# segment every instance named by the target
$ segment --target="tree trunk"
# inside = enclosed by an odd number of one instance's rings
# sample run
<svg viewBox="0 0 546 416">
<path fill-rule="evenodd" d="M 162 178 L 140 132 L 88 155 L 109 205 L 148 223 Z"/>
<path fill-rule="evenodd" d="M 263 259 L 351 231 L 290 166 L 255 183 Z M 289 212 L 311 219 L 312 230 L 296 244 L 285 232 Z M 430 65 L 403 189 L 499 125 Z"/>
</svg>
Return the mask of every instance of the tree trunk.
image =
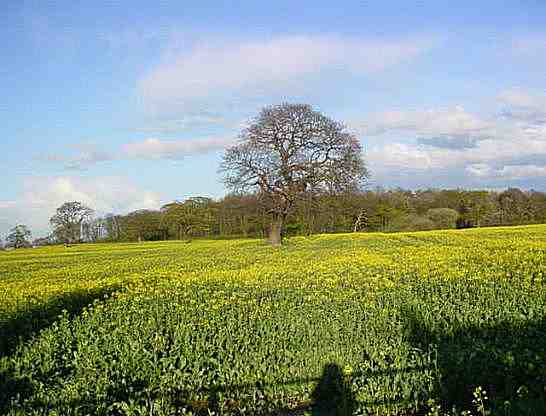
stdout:
<svg viewBox="0 0 546 416">
<path fill-rule="evenodd" d="M 282 216 L 278 216 L 273 219 L 269 232 L 269 236 L 268 241 L 272 246 L 277 247 L 281 245 L 282 239 L 282 230 L 284 221 Z"/>
</svg>

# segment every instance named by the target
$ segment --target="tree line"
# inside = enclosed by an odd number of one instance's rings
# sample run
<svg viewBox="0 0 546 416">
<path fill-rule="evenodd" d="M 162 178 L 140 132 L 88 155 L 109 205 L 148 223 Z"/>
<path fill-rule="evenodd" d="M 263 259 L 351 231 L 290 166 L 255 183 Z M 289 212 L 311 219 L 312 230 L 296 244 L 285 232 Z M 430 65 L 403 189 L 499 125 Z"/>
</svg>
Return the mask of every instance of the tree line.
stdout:
<svg viewBox="0 0 546 416">
<path fill-rule="evenodd" d="M 286 235 L 308 235 L 320 233 L 417 231 L 423 230 L 546 223 L 546 193 L 511 188 L 502 192 L 458 190 L 385 190 L 379 189 L 328 195 L 305 195 L 294 202 L 294 207 L 286 217 L 282 233 Z M 175 239 L 179 240 L 203 237 L 227 238 L 248 237 L 267 238 L 272 226 L 270 213 L 258 194 L 232 194 L 217 200 L 205 197 L 197 197 L 170 203 L 157 210 L 140 210 L 124 215 L 108 215 L 92 220 L 82 228 L 82 237 L 87 241 L 142 241 Z"/>
<path fill-rule="evenodd" d="M 322 233 L 419 231 L 424 230 L 546 223 L 546 193 L 510 188 L 504 191 L 440 190 L 431 189 L 414 191 L 401 189 L 388 190 L 377 189 L 328 195 L 307 195 L 297 200 L 293 209 L 287 217 L 283 232 L 285 236 L 308 235 Z M 34 245 L 87 242 L 126 242 L 172 240 L 188 240 L 194 238 L 237 238 L 241 237 L 264 238 L 269 235 L 270 215 L 258 194 L 231 194 L 217 200 L 206 197 L 195 197 L 166 204 L 158 210 L 139 210 L 123 215 L 108 214 L 94 217 L 93 210 L 77 202 L 69 202 L 60 207 L 50 221 L 53 231 L 49 237 L 34 240 Z M 20 225 L 14 228 L 6 240 L 7 245 L 13 247 L 23 247 L 31 245 L 30 232 L 27 227 Z"/>
</svg>

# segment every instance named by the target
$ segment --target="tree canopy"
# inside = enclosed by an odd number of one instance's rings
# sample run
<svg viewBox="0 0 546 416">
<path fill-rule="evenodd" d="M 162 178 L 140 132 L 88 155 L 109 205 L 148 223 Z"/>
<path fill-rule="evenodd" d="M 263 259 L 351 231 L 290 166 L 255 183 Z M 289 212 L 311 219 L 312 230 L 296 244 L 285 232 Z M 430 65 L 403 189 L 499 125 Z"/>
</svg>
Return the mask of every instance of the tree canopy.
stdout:
<svg viewBox="0 0 546 416">
<path fill-rule="evenodd" d="M 51 216 L 50 223 L 52 226 L 54 234 L 58 240 L 67 243 L 73 243 L 81 241 L 82 228 L 83 222 L 90 220 L 90 219 L 94 212 L 91 208 L 87 207 L 80 202 L 75 201 L 73 202 L 66 202 L 57 209 L 55 215 Z"/>
<path fill-rule="evenodd" d="M 165 205 L 161 208 L 162 216 L 162 224 L 174 231 L 179 239 L 186 238 L 192 236 L 205 234 L 209 232 L 214 223 L 214 204 L 212 199 L 203 197 L 193 197 L 188 199 L 183 202 L 176 201 L 172 203 Z"/>
<path fill-rule="evenodd" d="M 15 248 L 21 248 L 30 246 L 30 240 L 32 235 L 30 229 L 25 225 L 20 224 L 11 229 L 6 239 L 7 246 Z"/>
</svg>

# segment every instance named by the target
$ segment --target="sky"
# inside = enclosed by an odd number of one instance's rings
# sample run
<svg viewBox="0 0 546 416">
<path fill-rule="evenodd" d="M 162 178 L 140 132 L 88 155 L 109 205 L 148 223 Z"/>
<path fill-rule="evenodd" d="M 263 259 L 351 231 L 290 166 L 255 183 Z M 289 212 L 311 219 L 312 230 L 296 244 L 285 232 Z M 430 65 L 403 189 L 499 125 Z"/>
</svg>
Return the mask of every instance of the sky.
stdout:
<svg viewBox="0 0 546 416">
<path fill-rule="evenodd" d="M 40 1 L 2 0 L 0 7 L 0 158 L 3 176 L 0 191 L 0 238 L 17 223 L 29 224 L 35 236 L 46 235 L 50 216 L 65 201 L 82 201 L 100 214 L 159 208 L 164 203 L 199 195 L 218 198 L 227 193 L 216 171 L 224 150 L 263 106 L 286 102 L 311 104 L 314 108 L 343 123 L 361 140 L 370 173 L 369 187 L 501 189 L 513 186 L 546 191 L 546 0 L 495 1 L 434 0 L 408 1 L 217 1 Z"/>
</svg>

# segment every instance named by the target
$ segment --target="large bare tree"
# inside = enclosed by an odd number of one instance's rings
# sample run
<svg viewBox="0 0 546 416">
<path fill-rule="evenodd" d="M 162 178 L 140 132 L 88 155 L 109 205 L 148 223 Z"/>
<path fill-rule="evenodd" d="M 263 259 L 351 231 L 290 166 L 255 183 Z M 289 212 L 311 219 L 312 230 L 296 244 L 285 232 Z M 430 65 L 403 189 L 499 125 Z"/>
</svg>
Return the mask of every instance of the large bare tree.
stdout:
<svg viewBox="0 0 546 416">
<path fill-rule="evenodd" d="M 237 143 L 226 150 L 220 169 L 227 187 L 234 192 L 257 192 L 266 206 L 271 218 L 269 240 L 272 245 L 280 245 L 283 227 L 287 216 L 292 210 L 297 199 L 303 195 L 325 192 L 340 192 L 361 187 L 367 177 L 367 172 L 362 156 L 362 148 L 358 139 L 346 130 L 343 124 L 333 120 L 305 104 L 285 104 L 265 107 L 240 135 Z"/>
</svg>

